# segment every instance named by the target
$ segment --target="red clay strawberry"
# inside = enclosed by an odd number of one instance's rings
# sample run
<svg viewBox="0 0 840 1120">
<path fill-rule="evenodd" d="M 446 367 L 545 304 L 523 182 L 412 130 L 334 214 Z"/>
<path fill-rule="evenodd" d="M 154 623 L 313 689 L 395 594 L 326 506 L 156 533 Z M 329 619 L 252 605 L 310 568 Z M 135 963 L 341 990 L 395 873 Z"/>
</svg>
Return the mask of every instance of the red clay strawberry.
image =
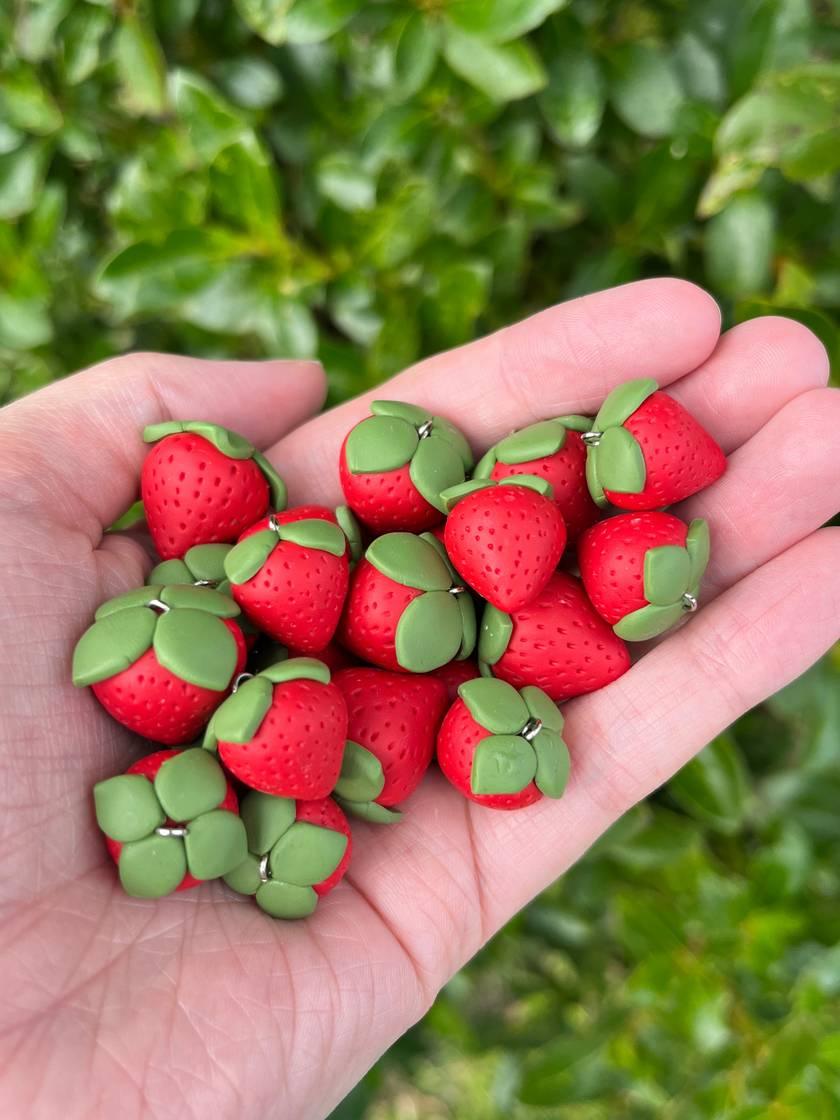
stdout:
<svg viewBox="0 0 840 1120">
<path fill-rule="evenodd" d="M 127 893 L 135 897 L 156 898 L 198 885 L 201 881 L 221 877 L 240 865 L 247 853 L 246 830 L 238 814 L 237 797 L 217 760 L 200 748 L 158 751 L 134 763 L 124 774 L 99 782 L 93 789 L 97 821 L 105 836 L 107 848 L 118 866 L 121 884 Z"/>
<path fill-rule="evenodd" d="M 587 479 L 593 499 L 602 506 L 608 503 L 625 510 L 652 510 L 682 501 L 716 481 L 726 470 L 726 458 L 717 443 L 683 406 L 659 389 L 654 379 L 638 379 L 619 386 L 609 394 L 594 420 L 592 430 L 583 435 L 587 448 Z"/>
<path fill-rule="evenodd" d="M 662 512 L 652 511 L 619 515 L 605 520 L 589 529 L 579 543 L 578 555 L 584 587 L 595 608 L 621 638 L 628 640 L 647 640 L 672 627 L 687 613 L 697 609 L 700 583 L 709 559 L 709 530 L 705 520 L 697 519 L 688 525 L 678 517 Z"/>
<path fill-rule="evenodd" d="M 523 606 L 540 592 L 559 563 L 566 544 L 566 531 L 561 513 L 551 498 L 551 487 L 545 480 L 523 475 L 504 479 L 498 483 L 482 480 L 467 482 L 444 492 L 444 498 L 450 511 L 445 527 L 445 545 L 453 566 L 473 589 L 499 609 L 509 611 Z"/>
<path fill-rule="evenodd" d="M 382 823 L 398 820 L 401 815 L 392 808 L 405 801 L 418 786 L 432 759 L 436 733 L 447 705 L 447 692 L 444 684 L 430 676 L 410 675 L 363 667 L 342 670 L 332 679 L 345 698 L 348 710 L 348 738 L 340 776 L 334 795 L 345 810 L 355 816 Z"/>
<path fill-rule="evenodd" d="M 482 679 L 465 682 L 459 689 L 459 697 L 448 711 L 438 734 L 437 759 L 444 776 L 469 799 L 490 808 L 510 810 L 533 804 L 543 796 L 558 798 L 564 793 L 570 767 L 569 752 L 561 736 L 564 720 L 558 708 L 543 691 L 536 687 L 526 686 L 519 691 L 503 681 Z"/>
<path fill-rule="evenodd" d="M 599 519 L 599 510 L 589 494 L 586 479 L 587 450 L 580 433 L 592 430 L 592 419 L 582 416 L 568 415 L 536 423 L 513 433 L 492 447 L 476 465 L 472 478 L 500 481 L 511 476 L 526 475 L 544 478 L 551 486 L 555 503 L 563 517 L 569 544 L 574 544 L 584 530 Z"/>
<path fill-rule="evenodd" d="M 385 669 L 418 673 L 428 672 L 455 658 L 467 658 L 475 646 L 475 618 L 473 602 L 467 590 L 457 582 L 444 548 L 431 533 L 416 536 L 404 531 L 382 535 L 372 542 L 351 577 L 350 588 L 338 633 L 339 641 L 355 655 Z"/>
<path fill-rule="evenodd" d="M 595 610 L 578 579 L 566 573 L 558 572 L 553 575 L 541 593 L 523 608 L 509 614 L 487 605 L 482 619 L 478 655 L 481 672 L 505 680 L 517 688 L 529 685 L 540 687 L 556 704 L 601 688 L 625 673 L 631 665 L 627 647 Z"/>
<path fill-rule="evenodd" d="M 306 917 L 314 911 L 320 898 L 329 893 L 342 879 L 350 862 L 352 843 L 349 825 L 343 812 L 330 797 L 302 802 L 252 790 L 242 798 L 241 812 L 247 835 L 248 852 L 238 867 L 225 876 L 225 883 L 238 893 L 254 896 L 258 906 L 272 917 L 290 919 Z"/>
<path fill-rule="evenodd" d="M 453 660 L 428 674 L 430 676 L 443 682 L 447 689 L 450 705 L 456 699 L 458 687 L 465 682 L 476 678 L 480 675 L 477 663 L 473 658 L 461 660 Z"/>
<path fill-rule="evenodd" d="M 341 693 L 331 681 L 329 671 L 323 663 L 310 658 L 297 658 L 280 662 L 247 679 L 240 679 L 233 693 L 219 708 L 208 726 L 204 741 L 205 749 L 217 750 L 228 771 L 250 788 L 281 797 L 309 800 L 319 799 L 331 793 L 338 779 L 347 735 L 347 708 Z"/>
<path fill-rule="evenodd" d="M 253 624 L 274 639 L 307 654 L 317 653 L 328 645 L 336 630 L 347 592 L 349 575 L 348 542 L 332 510 L 319 506 L 302 506 L 284 513 L 272 514 L 249 528 L 225 558 L 225 568 L 233 597 Z"/>
<path fill-rule="evenodd" d="M 217 425 L 195 421 L 173 421 L 148 426 L 143 433 L 144 442 L 156 444 L 145 459 L 141 474 L 141 497 L 147 523 L 155 547 L 162 560 L 181 557 L 192 547 L 199 544 L 235 541 L 242 532 L 270 510 L 282 510 L 286 503 L 286 489 L 282 480 L 266 458 L 241 436 Z"/>
<path fill-rule="evenodd" d="M 73 654 L 73 681 L 78 687 L 91 686 L 96 697 L 113 718 L 137 734 L 170 746 L 191 741 L 200 734 L 245 664 L 246 648 L 241 629 L 234 620 L 240 609 L 229 597 L 204 587 L 150 585 L 127 593 L 102 604 L 95 614 L 95 623 L 81 636 Z"/>
<path fill-rule="evenodd" d="M 347 504 L 367 527 L 378 534 L 396 530 L 421 532 L 442 521 L 446 511 L 441 498 L 441 491 L 464 480 L 473 463 L 471 450 L 461 432 L 448 421 L 414 405 L 391 401 L 373 401 L 371 407 L 372 415 L 355 426 L 346 437 L 340 453 L 340 477 Z"/>
</svg>

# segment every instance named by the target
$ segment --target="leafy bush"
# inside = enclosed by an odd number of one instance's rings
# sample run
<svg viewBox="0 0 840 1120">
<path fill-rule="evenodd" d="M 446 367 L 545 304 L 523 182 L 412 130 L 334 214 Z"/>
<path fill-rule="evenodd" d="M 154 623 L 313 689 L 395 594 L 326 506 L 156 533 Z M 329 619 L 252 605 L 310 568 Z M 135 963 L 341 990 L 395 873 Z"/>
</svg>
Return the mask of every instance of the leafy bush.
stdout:
<svg viewBox="0 0 840 1120">
<path fill-rule="evenodd" d="M 840 3 L 836 0 L 463 0 L 162 0 L 149 4 L 100 0 L 22 0 L 0 8 L 0 400 L 127 348 L 156 348 L 214 356 L 320 355 L 329 370 L 332 400 L 354 393 L 431 350 L 453 345 L 556 300 L 636 277 L 670 272 L 695 279 L 721 296 L 728 323 L 778 310 L 807 322 L 837 358 L 840 297 Z M 558 1116 L 749 1120 L 763 1116 L 833 1118 L 840 1112 L 840 974 L 838 898 L 840 667 L 829 660 L 717 742 L 521 916 L 448 988 L 426 1020 L 390 1053 L 336 1115 L 379 1120 Z"/>
</svg>

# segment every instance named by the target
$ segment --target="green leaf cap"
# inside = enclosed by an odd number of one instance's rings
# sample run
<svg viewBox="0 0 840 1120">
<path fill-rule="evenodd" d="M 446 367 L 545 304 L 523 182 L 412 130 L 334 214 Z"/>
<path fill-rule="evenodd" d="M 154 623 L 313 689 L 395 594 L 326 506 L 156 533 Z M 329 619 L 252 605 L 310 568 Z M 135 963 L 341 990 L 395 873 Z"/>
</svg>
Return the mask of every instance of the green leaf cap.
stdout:
<svg viewBox="0 0 840 1120">
<path fill-rule="evenodd" d="M 147 443 L 154 443 L 171 435 L 183 433 L 193 433 L 207 440 L 220 452 L 230 458 L 238 460 L 253 459 L 268 483 L 271 497 L 271 507 L 277 511 L 285 509 L 287 500 L 287 492 L 285 484 L 275 469 L 261 453 L 244 437 L 226 428 L 206 422 L 173 420 L 147 426 L 143 432 L 143 440 Z"/>
<path fill-rule="evenodd" d="M 590 431 L 593 425 L 592 419 L 581 415 L 567 415 L 535 423 L 515 431 L 489 449 L 477 464 L 473 472 L 473 479 L 489 478 L 497 461 L 506 465 L 518 465 L 551 456 L 561 451 L 565 444 L 566 432 L 572 430 L 582 433 Z"/>
<path fill-rule="evenodd" d="M 378 537 L 367 549 L 365 557 L 380 573 L 404 586 L 423 592 L 408 604 L 398 622 L 395 635 L 395 653 L 400 666 L 410 672 L 428 672 L 454 659 L 465 659 L 475 647 L 476 631 L 475 607 L 467 590 L 459 581 L 442 544 L 430 533 L 417 535 L 406 532 L 394 532 Z"/>
<path fill-rule="evenodd" d="M 687 613 L 697 609 L 701 581 L 709 560 L 710 550 L 710 536 L 707 521 L 695 518 L 689 525 L 684 547 L 667 545 L 649 549 L 646 554 L 643 568 L 644 594 L 649 604 L 629 614 L 612 627 L 616 634 L 624 640 L 641 641 L 657 636 L 673 626 Z"/>
<path fill-rule="evenodd" d="M 478 677 L 459 686 L 458 693 L 473 719 L 491 734 L 476 745 L 471 772 L 471 790 L 476 795 L 516 794 L 533 782 L 544 796 L 558 799 L 564 792 L 570 768 L 569 752 L 562 737 L 563 717 L 557 705 L 539 688 L 530 685 L 518 691 L 505 681 Z"/>
<path fill-rule="evenodd" d="M 408 465 L 411 481 L 424 499 L 442 513 L 446 512 L 441 499 L 441 491 L 463 481 L 473 464 L 472 452 L 463 434 L 450 422 L 419 407 L 401 402 L 376 400 L 371 405 L 372 415 L 355 426 L 348 436 L 345 447 L 345 457 L 348 469 L 354 474 L 389 472 Z"/>
<path fill-rule="evenodd" d="M 351 563 L 355 564 L 361 559 L 364 553 L 364 547 L 361 527 L 359 522 L 348 506 L 340 505 L 335 509 L 336 521 L 344 534 L 347 541 Z"/>
<path fill-rule="evenodd" d="M 174 891 L 188 872 L 200 881 L 220 877 L 235 869 L 247 855 L 246 828 L 237 813 L 218 808 L 227 793 L 227 781 L 219 763 L 199 747 L 174 753 L 161 766 L 153 780 L 141 774 L 124 774 L 98 783 L 93 790 L 97 823 L 106 836 L 121 844 L 118 867 L 121 882 L 128 895 L 156 899 Z"/>
<path fill-rule="evenodd" d="M 232 585 L 244 584 L 258 573 L 281 542 L 291 543 L 307 549 L 324 551 L 338 557 L 343 555 L 348 548 L 347 539 L 342 529 L 335 523 L 318 518 L 308 518 L 283 524 L 274 517 L 269 517 L 267 528 L 251 534 L 233 546 L 224 561 L 224 572 Z"/>
<path fill-rule="evenodd" d="M 478 639 L 478 652 L 479 667 L 495 665 L 501 658 L 508 647 L 513 631 L 513 620 L 509 614 L 488 603 L 484 607 Z"/>
<path fill-rule="evenodd" d="M 149 576 L 149 584 L 186 584 L 209 587 L 226 595 L 230 596 L 230 585 L 224 570 L 224 559 L 233 547 L 229 544 L 209 543 L 194 546 L 187 551 L 182 558 L 163 561 L 154 567 Z"/>
<path fill-rule="evenodd" d="M 402 813 L 379 804 L 376 799 L 380 796 L 385 784 L 384 772 L 380 761 L 373 753 L 357 743 L 347 740 L 340 775 L 333 796 L 344 810 L 356 817 L 378 823 L 393 823 L 401 819 Z"/>
<path fill-rule="evenodd" d="M 89 686 L 126 670 L 151 648 L 159 664 L 186 682 L 215 691 L 224 691 L 229 687 L 238 659 L 237 643 L 223 620 L 240 615 L 239 607 L 227 596 L 207 587 L 153 584 L 126 593 L 102 604 L 96 612 L 94 623 L 80 638 L 74 650 L 72 671 L 73 683 L 78 687 Z"/>
<path fill-rule="evenodd" d="M 343 833 L 296 819 L 296 804 L 293 800 L 251 790 L 242 800 L 241 814 L 247 839 L 247 853 L 239 865 L 224 877 L 226 884 L 239 893 L 253 895 L 260 908 L 273 917 L 289 919 L 304 917 L 313 912 L 319 898 L 313 887 L 329 878 L 339 866 L 346 852 L 348 839 Z"/>
<path fill-rule="evenodd" d="M 313 658 L 300 657 L 282 660 L 268 666 L 255 675 L 241 674 L 235 683 L 232 692 L 215 711 L 206 729 L 202 745 L 206 750 L 215 751 L 219 742 L 243 744 L 250 742 L 258 732 L 263 721 L 273 703 L 274 687 L 293 681 L 304 679 L 326 684 L 330 682 L 330 671 L 324 663 Z"/>
<path fill-rule="evenodd" d="M 595 418 L 592 429 L 584 434 L 584 441 L 587 445 L 587 482 L 593 500 L 601 507 L 608 505 L 605 490 L 630 494 L 639 493 L 645 488 L 646 468 L 643 452 L 637 440 L 623 425 L 635 412 L 660 387 L 654 379 L 642 378 L 627 382 L 615 388 L 606 398 Z"/>
<path fill-rule="evenodd" d="M 488 478 L 474 478 L 452 487 L 442 492 L 441 496 L 447 512 L 451 512 L 460 501 L 482 490 L 503 486 L 508 487 L 515 486 L 530 489 L 549 499 L 553 496 L 553 487 L 546 479 L 534 475 L 522 474 L 507 477 L 500 480 L 492 480 Z"/>
</svg>

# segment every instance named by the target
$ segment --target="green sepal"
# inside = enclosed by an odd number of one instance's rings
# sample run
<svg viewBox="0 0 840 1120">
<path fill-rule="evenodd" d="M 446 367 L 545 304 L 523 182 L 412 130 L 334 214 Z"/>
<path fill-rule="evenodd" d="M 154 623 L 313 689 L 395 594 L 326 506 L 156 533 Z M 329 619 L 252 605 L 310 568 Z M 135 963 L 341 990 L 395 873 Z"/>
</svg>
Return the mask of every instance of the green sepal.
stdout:
<svg viewBox="0 0 840 1120">
<path fill-rule="evenodd" d="M 589 450 L 597 460 L 597 473 L 598 483 L 607 491 L 630 494 L 640 493 L 644 489 L 646 478 L 646 465 L 641 447 L 635 437 L 626 429 L 622 427 L 607 428 L 597 445 Z"/>
<path fill-rule="evenodd" d="M 659 387 L 657 382 L 650 378 L 641 378 L 626 382 L 616 387 L 605 399 L 594 420 L 593 431 L 604 432 L 609 428 L 622 425 Z"/>
<path fill-rule="evenodd" d="M 417 535 L 406 532 L 393 532 L 382 535 L 372 542 L 364 557 L 383 575 L 403 585 L 425 591 L 446 591 L 452 586 L 451 572 L 435 547 Z"/>
<path fill-rule="evenodd" d="M 591 445 L 587 450 L 586 467 L 585 471 L 588 490 L 593 500 L 600 508 L 604 508 L 609 504 L 599 477 L 598 468 L 597 447 Z"/>
<path fill-rule="evenodd" d="M 159 597 L 163 589 L 163 585 L 157 584 L 150 584 L 139 588 L 136 588 L 105 601 L 98 607 L 94 615 L 95 620 L 98 621 L 102 619 L 131 607 L 148 606 L 150 602 Z"/>
<path fill-rule="evenodd" d="M 347 848 L 347 836 L 340 832 L 303 821 L 296 821 L 283 834 L 269 853 L 269 870 L 273 879 L 299 886 L 313 886 L 330 877 L 339 865 Z"/>
<path fill-rule="evenodd" d="M 257 791 L 249 791 L 243 798 L 240 805 L 240 814 L 246 830 L 248 850 L 258 857 L 268 853 L 295 821 L 296 807 L 294 799 L 280 797 Z"/>
<path fill-rule="evenodd" d="M 331 676 L 330 671 L 325 663 L 315 658 L 307 657 L 297 657 L 278 662 L 260 671 L 259 677 L 266 679 L 273 684 L 279 684 L 300 679 L 312 680 L 325 684 L 330 683 Z"/>
<path fill-rule="evenodd" d="M 152 833 L 165 822 L 166 816 L 161 807 L 152 784 L 145 776 L 138 774 L 122 774 L 97 783 L 93 789 L 96 819 L 100 829 L 111 839 L 121 843 L 136 841 Z"/>
<path fill-rule="evenodd" d="M 84 687 L 112 677 L 128 668 L 152 646 L 158 619 L 153 611 L 145 607 L 130 607 L 99 619 L 81 636 L 74 650 L 72 664 L 72 679 L 75 686 Z"/>
<path fill-rule="evenodd" d="M 455 658 L 459 651 L 464 637 L 461 610 L 454 596 L 445 591 L 428 591 L 409 603 L 403 612 L 397 625 L 395 637 L 395 651 L 397 660 L 401 667 L 411 672 L 420 673 L 430 672 Z"/>
<path fill-rule="evenodd" d="M 227 794 L 227 784 L 223 770 L 214 756 L 200 747 L 194 747 L 183 751 L 166 760 L 161 766 L 153 781 L 155 793 L 164 811 L 171 820 L 181 822 L 189 821 L 218 807 Z"/>
<path fill-rule="evenodd" d="M 153 582 L 163 585 L 168 584 L 189 584 L 193 582 L 193 576 L 184 559 L 171 559 L 162 562 L 155 566 L 149 574 L 149 579 Z"/>
<path fill-rule="evenodd" d="M 658 606 L 670 606 L 681 600 L 689 586 L 691 563 L 686 548 L 674 545 L 663 545 L 648 549 L 645 555 L 643 567 L 643 580 L 644 594 L 649 603 Z"/>
<path fill-rule="evenodd" d="M 489 666 L 498 662 L 505 652 L 512 636 L 514 625 L 510 615 L 487 603 L 484 608 L 478 642 L 478 658 Z"/>
<path fill-rule="evenodd" d="M 159 597 L 161 602 L 178 610 L 179 617 L 182 608 L 220 618 L 233 618 L 240 615 L 240 607 L 227 596 L 216 590 L 206 587 L 196 587 L 189 585 L 168 585 L 162 589 Z"/>
<path fill-rule="evenodd" d="M 417 428 L 430 421 L 434 421 L 434 415 L 418 406 L 404 402 L 385 400 L 373 400 L 370 406 L 371 411 L 375 416 L 388 417 L 396 417 Z"/>
<path fill-rule="evenodd" d="M 553 488 L 547 479 L 538 476 L 526 474 L 514 475 L 505 477 L 498 482 L 498 486 L 521 486 L 532 490 L 549 499 L 553 497 Z"/>
<path fill-rule="evenodd" d="M 219 583 L 225 578 L 224 561 L 232 546 L 225 543 L 208 543 L 192 546 L 185 554 L 183 560 L 194 581 L 205 580 L 215 583 Z M 179 582 L 162 580 L 152 582 Z"/>
<path fill-rule="evenodd" d="M 474 603 L 471 595 L 467 591 L 455 597 L 461 616 L 462 637 L 460 646 L 455 659 L 462 660 L 470 656 L 474 652 L 477 635 L 477 626 Z"/>
<path fill-rule="evenodd" d="M 563 448 L 566 435 L 566 427 L 558 420 L 545 420 L 514 432 L 499 442 L 495 448 L 495 454 L 498 461 L 508 465 L 517 465 L 553 455 Z"/>
<path fill-rule="evenodd" d="M 265 913 L 274 918 L 290 920 L 304 918 L 313 913 L 318 903 L 318 896 L 312 887 L 302 887 L 283 882 L 269 881 L 260 885 L 255 894 L 256 903 Z"/>
<path fill-rule="evenodd" d="M 184 843 L 188 869 L 196 879 L 207 880 L 221 877 L 233 871 L 245 860 L 248 854 L 245 826 L 237 813 L 223 809 L 216 809 L 201 815 L 190 821 Z"/>
<path fill-rule="evenodd" d="M 446 507 L 441 496 L 443 491 L 465 480 L 465 469 L 461 455 L 450 443 L 433 432 L 430 436 L 420 441 L 412 457 L 409 470 L 411 481 L 424 499 L 431 505 L 442 513 L 446 513 Z"/>
<path fill-rule="evenodd" d="M 247 582 L 260 570 L 279 542 L 278 536 L 273 530 L 265 529 L 252 534 L 237 543 L 226 556 L 224 563 L 225 574 L 232 584 L 237 585 Z"/>
<path fill-rule="evenodd" d="M 259 871 L 260 858 L 248 853 L 243 861 L 234 869 L 223 876 L 224 883 L 239 894 L 254 896 L 262 883 Z"/>
<path fill-rule="evenodd" d="M 145 511 L 142 499 L 138 499 L 121 515 L 105 529 L 105 533 L 113 533 L 122 532 L 137 526 L 145 521 Z"/>
<path fill-rule="evenodd" d="M 710 535 L 708 523 L 703 519 L 693 519 L 689 525 L 685 544 L 690 560 L 689 589 L 698 588 L 705 573 L 710 556 Z"/>
<path fill-rule="evenodd" d="M 529 709 L 517 690 L 507 682 L 479 677 L 462 683 L 458 689 L 458 694 L 474 720 L 494 735 L 516 735 L 523 729 L 530 717 Z"/>
<path fill-rule="evenodd" d="M 451 512 L 460 501 L 469 496 L 480 491 L 498 485 L 492 480 L 475 477 L 441 491 L 441 499 L 447 512 Z"/>
<path fill-rule="evenodd" d="M 381 762 L 371 751 L 351 740 L 347 740 L 342 760 L 340 775 L 333 794 L 348 800 L 360 802 L 374 801 L 384 789 L 385 779 Z"/>
<path fill-rule="evenodd" d="M 530 743 L 516 735 L 492 735 L 477 744 L 473 760 L 470 784 L 473 793 L 479 795 L 512 794 L 520 792 L 534 780 L 537 763 L 535 751 Z"/>
<path fill-rule="evenodd" d="M 399 417 L 382 415 L 374 415 L 362 421 L 351 430 L 345 444 L 345 457 L 348 469 L 354 474 L 387 472 L 399 469 L 409 462 L 420 440 L 415 426 Z"/>
<path fill-rule="evenodd" d="M 479 674 L 482 678 L 490 679 L 494 679 L 491 665 L 484 661 L 479 659 L 477 662 Z"/>
<path fill-rule="evenodd" d="M 206 422 L 196 421 L 180 421 L 174 420 L 147 426 L 143 432 L 143 440 L 147 443 L 154 443 L 170 435 L 182 433 L 193 433 L 207 440 L 223 454 L 238 461 L 252 458 L 255 450 L 252 444 L 239 434 L 223 427 Z"/>
<path fill-rule="evenodd" d="M 262 453 L 254 450 L 252 457 L 264 476 L 269 486 L 270 498 L 270 504 L 273 511 L 280 512 L 286 508 L 287 500 L 287 489 L 284 481 L 274 467 Z"/>
<path fill-rule="evenodd" d="M 351 562 L 356 563 L 360 560 L 364 552 L 362 533 L 360 524 L 350 508 L 345 505 L 340 505 L 335 510 L 336 520 L 347 541 Z"/>
<path fill-rule="evenodd" d="M 570 430 L 582 433 L 592 430 L 593 426 L 593 418 L 579 414 L 565 414 L 555 418 L 558 422 L 562 423 L 566 430 Z"/>
<path fill-rule="evenodd" d="M 557 732 L 544 727 L 531 743 L 536 760 L 535 784 L 543 795 L 550 798 L 561 798 L 567 784 L 570 770 L 570 757 L 566 744 Z"/>
<path fill-rule="evenodd" d="M 303 548 L 318 550 L 326 552 L 337 557 L 343 556 L 347 547 L 346 537 L 338 524 L 322 519 L 312 518 L 284 524 L 279 527 L 279 536 L 281 540 L 295 544 Z"/>
<path fill-rule="evenodd" d="M 472 472 L 472 480 L 490 479 L 493 469 L 496 465 L 497 459 L 495 447 L 491 447 L 479 460 L 476 464 Z"/>
<path fill-rule="evenodd" d="M 270 681 L 261 676 L 256 676 L 249 680 L 243 681 L 235 691 L 225 699 L 215 712 L 208 731 L 216 742 L 249 743 L 257 733 L 272 703 L 273 689 Z M 208 735 L 205 735 L 204 748 L 209 747 Z"/>
<path fill-rule="evenodd" d="M 398 823 L 404 815 L 398 810 L 383 806 L 375 801 L 354 801 L 346 799 L 335 793 L 333 798 L 345 812 L 355 818 L 378 824 L 389 824 Z"/>
<path fill-rule="evenodd" d="M 132 897 L 145 898 L 160 898 L 172 893 L 180 884 L 187 872 L 186 854 L 182 839 L 178 837 L 162 837 L 154 833 L 146 838 L 122 845 L 118 863 L 119 878 L 124 890 Z"/>
<path fill-rule="evenodd" d="M 456 453 L 461 461 L 464 473 L 470 471 L 474 462 L 474 457 L 468 441 L 459 428 L 443 417 L 433 416 L 432 435 L 445 441 Z"/>
<path fill-rule="evenodd" d="M 238 655 L 237 644 L 232 634 L 220 618 L 200 610 L 180 608 L 158 616 L 153 641 L 155 657 L 162 666 L 183 680 L 200 687 L 215 691 L 223 691 L 228 688 L 237 665 Z"/>
<path fill-rule="evenodd" d="M 564 727 L 564 718 L 558 706 L 543 690 L 536 686 L 528 685 L 519 690 L 519 694 L 526 705 L 531 718 L 539 720 L 545 728 L 560 733 Z"/>
<path fill-rule="evenodd" d="M 680 620 L 685 612 L 681 603 L 665 606 L 647 605 L 627 615 L 612 627 L 616 635 L 626 641 L 643 641 L 648 640 L 668 630 Z"/>
</svg>

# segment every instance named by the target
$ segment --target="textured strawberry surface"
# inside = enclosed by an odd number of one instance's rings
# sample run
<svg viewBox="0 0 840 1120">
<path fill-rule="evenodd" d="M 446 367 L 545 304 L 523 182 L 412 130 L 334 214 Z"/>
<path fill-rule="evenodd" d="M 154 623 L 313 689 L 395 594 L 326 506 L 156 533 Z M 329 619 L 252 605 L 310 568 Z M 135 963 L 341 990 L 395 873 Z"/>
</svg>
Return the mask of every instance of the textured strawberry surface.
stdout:
<svg viewBox="0 0 840 1120">
<path fill-rule="evenodd" d="M 182 752 L 170 749 L 155 752 L 135 762 L 126 770 L 126 774 L 139 774 L 153 780 L 163 763 Z M 226 795 L 217 808 L 238 812 L 238 800 L 232 785 L 228 781 Z M 105 836 L 106 847 L 114 862 L 118 862 L 122 844 Z M 176 890 L 181 891 L 197 886 L 202 882 L 187 872 Z M 166 825 L 175 826 L 185 823 L 167 818 Z"/>
<path fill-rule="evenodd" d="M 307 548 L 289 541 L 279 542 L 259 571 L 245 583 L 232 585 L 231 590 L 235 600 L 253 623 L 271 637 L 305 654 L 316 654 L 325 648 L 335 633 L 347 593 L 349 570 L 348 554 L 338 557 L 319 549 Z M 334 512 L 322 506 L 303 506 L 274 516 L 280 525 L 307 519 L 320 519 L 335 522 Z M 240 539 L 267 528 L 269 520 L 267 516 L 249 528 Z"/>
<path fill-rule="evenodd" d="M 447 688 L 449 703 L 453 703 L 457 696 L 457 691 L 460 684 L 479 676 L 478 667 L 474 659 L 469 658 L 461 660 L 453 660 L 426 675 L 441 680 Z"/>
<path fill-rule="evenodd" d="M 562 517 L 554 503 L 530 488 L 504 485 L 481 490 L 462 499 L 450 513 L 445 526 L 445 545 L 454 566 L 476 592 L 502 610 L 510 611 L 525 604 L 543 588 L 561 558 L 566 542 L 566 532 Z"/>
<path fill-rule="evenodd" d="M 608 623 L 616 623 L 626 615 L 647 605 L 648 601 L 644 594 L 644 569 L 645 555 L 649 549 L 669 545 L 684 547 L 688 526 L 680 519 L 664 512 L 653 511 L 614 516 L 587 530 L 579 542 L 578 557 L 584 587 L 595 609 Z"/>
<path fill-rule="evenodd" d="M 702 490 L 720 477 L 726 469 L 726 459 L 719 445 L 681 404 L 663 392 L 656 392 L 643 403 L 623 425 L 641 445 L 647 473 L 645 488 L 638 495 L 605 491 L 606 498 L 619 508 L 629 510 L 651 510 L 676 503 Z"/>
<path fill-rule="evenodd" d="M 411 481 L 409 464 L 394 470 L 385 472 L 353 474 L 347 466 L 345 450 L 346 438 L 340 452 L 339 468 L 341 485 L 348 506 L 365 525 L 376 534 L 399 530 L 419 533 L 431 528 L 443 520 L 443 514 L 424 499 Z"/>
<path fill-rule="evenodd" d="M 312 800 L 325 797 L 334 789 L 340 770 L 347 730 L 347 710 L 343 697 L 334 684 L 300 678 L 274 686 L 271 706 L 253 738 L 244 744 L 219 741 L 218 748 L 222 761 L 238 779 L 251 788 L 279 796 Z"/>
<path fill-rule="evenodd" d="M 444 719 L 437 738 L 437 758 L 440 768 L 448 780 L 467 798 L 479 804 L 497 809 L 518 809 L 534 803 L 543 796 L 533 781 L 521 791 L 513 794 L 475 795 L 471 788 L 471 774 L 476 745 L 491 734 L 472 718 L 464 702 L 459 699 L 451 706 Z"/>
<path fill-rule="evenodd" d="M 492 669 L 493 675 L 519 688 L 529 684 L 541 687 L 557 704 L 603 687 L 619 677 L 630 668 L 630 658 L 625 644 L 595 610 L 578 579 L 565 573 L 556 573 L 542 592 L 524 608 L 512 613 L 513 631 L 506 651 Z"/>
<path fill-rule="evenodd" d="M 343 833 L 348 839 L 347 847 L 340 863 L 332 875 L 313 888 L 320 897 L 328 894 L 343 878 L 350 863 L 352 848 L 352 840 L 350 826 L 345 814 L 332 798 L 326 797 L 320 799 L 296 802 L 296 821 L 302 821 Z"/>
<path fill-rule="evenodd" d="M 357 656 L 380 667 L 397 671 L 403 671 L 396 658 L 395 645 L 396 629 L 402 614 L 409 603 L 423 593 L 419 590 L 407 587 L 383 575 L 367 561 L 362 559 L 351 576 L 349 590 L 338 632 L 338 640 Z"/>
<path fill-rule="evenodd" d="M 186 682 L 159 664 L 151 647 L 133 665 L 112 677 L 91 686 L 96 697 L 109 714 L 125 727 L 146 738 L 168 745 L 177 745 L 192 741 L 202 732 L 214 711 L 225 697 L 228 690 L 215 691 Z M 237 642 L 237 661 L 232 680 L 243 670 L 247 656 L 246 642 L 235 620 L 223 620 Z"/>
<path fill-rule="evenodd" d="M 382 765 L 386 785 L 375 801 L 384 806 L 396 806 L 404 800 L 417 788 L 431 761 L 434 752 L 435 736 L 447 705 L 447 693 L 445 684 L 431 676 L 401 674 L 363 667 L 343 670 L 335 675 L 334 682 L 344 696 L 348 710 L 348 738 L 364 747 L 376 756 Z"/>
<path fill-rule="evenodd" d="M 232 542 L 268 509 L 270 495 L 268 483 L 254 460 L 230 459 L 202 437 L 191 433 L 179 433 L 167 437 L 151 448 L 144 461 L 141 474 L 141 493 L 147 524 L 156 549 L 162 560 L 182 556 L 192 546 L 203 543 Z"/>
<path fill-rule="evenodd" d="M 358 663 L 356 658 L 335 641 L 331 641 L 327 646 L 317 652 L 317 659 L 323 662 L 330 669 L 331 673 L 335 673 L 342 669 L 354 666 Z M 301 650 L 289 645 L 288 650 L 289 658 L 307 655 Z"/>
<path fill-rule="evenodd" d="M 490 479 L 497 480 L 516 475 L 528 474 L 544 478 L 552 485 L 554 500 L 563 517 L 569 543 L 574 544 L 584 530 L 597 521 L 600 515 L 598 507 L 590 496 L 586 480 L 586 449 L 580 434 L 574 431 L 567 431 L 563 448 L 554 454 L 519 464 L 505 464 L 497 461 L 491 472 Z"/>
</svg>

